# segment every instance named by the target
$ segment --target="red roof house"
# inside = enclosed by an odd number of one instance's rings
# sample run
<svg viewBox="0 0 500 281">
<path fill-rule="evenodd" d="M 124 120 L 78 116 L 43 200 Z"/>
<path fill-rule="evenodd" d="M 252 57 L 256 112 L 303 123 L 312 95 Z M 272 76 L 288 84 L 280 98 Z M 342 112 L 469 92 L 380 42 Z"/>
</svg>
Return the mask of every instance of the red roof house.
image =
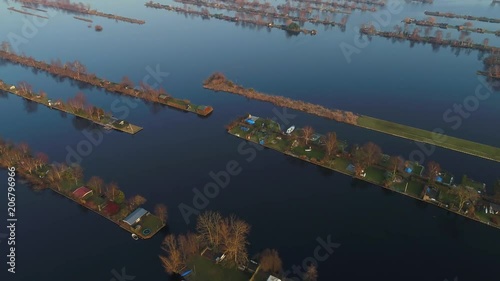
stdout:
<svg viewBox="0 0 500 281">
<path fill-rule="evenodd" d="M 78 199 L 83 199 L 88 196 L 90 196 L 93 192 L 92 190 L 84 186 L 82 186 L 73 191 L 73 196 Z"/>
</svg>

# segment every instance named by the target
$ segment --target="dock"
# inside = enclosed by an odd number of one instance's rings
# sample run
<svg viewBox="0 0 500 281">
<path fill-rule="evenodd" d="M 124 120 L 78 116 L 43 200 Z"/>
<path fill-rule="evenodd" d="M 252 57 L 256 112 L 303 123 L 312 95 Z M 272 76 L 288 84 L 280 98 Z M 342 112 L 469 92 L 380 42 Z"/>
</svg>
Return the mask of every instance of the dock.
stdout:
<svg viewBox="0 0 500 281">
<path fill-rule="evenodd" d="M 113 119 L 110 115 L 106 114 L 99 116 L 90 116 L 83 111 L 85 110 L 70 110 L 70 107 L 59 101 L 54 101 L 35 93 L 28 91 L 23 91 L 16 88 L 16 86 L 8 84 L 0 80 L 0 90 L 16 95 L 25 99 L 45 106 L 49 108 L 61 111 L 90 121 L 101 126 L 134 135 L 143 129 L 143 128 L 129 123 L 123 120 Z M 104 114 L 104 110 L 96 108 L 96 109 L 102 111 Z"/>
</svg>

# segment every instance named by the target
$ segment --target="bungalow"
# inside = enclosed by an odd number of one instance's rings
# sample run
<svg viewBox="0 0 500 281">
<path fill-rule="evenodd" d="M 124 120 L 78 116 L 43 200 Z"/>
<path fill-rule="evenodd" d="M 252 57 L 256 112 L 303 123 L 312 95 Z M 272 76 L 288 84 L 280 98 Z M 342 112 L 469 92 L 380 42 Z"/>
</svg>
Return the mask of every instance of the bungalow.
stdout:
<svg viewBox="0 0 500 281">
<path fill-rule="evenodd" d="M 140 221 L 143 216 L 146 216 L 150 214 L 148 211 L 142 208 L 137 208 L 137 209 L 126 217 L 123 221 L 124 222 L 131 226 L 132 226 Z"/>
<path fill-rule="evenodd" d="M 256 124 L 254 123 L 260 118 L 255 116 L 249 115 L 247 119 L 246 118 L 245 122 L 251 125 L 252 125 Z"/>
<path fill-rule="evenodd" d="M 169 96 L 164 94 L 162 94 L 158 96 L 159 99 L 164 100 L 168 99 Z"/>
<path fill-rule="evenodd" d="M 423 198 L 424 200 L 437 201 L 439 193 L 438 190 L 435 189 L 427 186 L 426 189 L 426 191 Z"/>
<path fill-rule="evenodd" d="M 496 215 L 500 214 L 500 205 L 494 204 L 495 203 L 490 203 L 489 213 L 492 214 L 498 214 Z"/>
<path fill-rule="evenodd" d="M 280 281 L 282 280 L 272 275 L 270 275 L 267 280 L 268 281 Z"/>
<path fill-rule="evenodd" d="M 91 196 L 93 193 L 94 192 L 90 189 L 84 186 L 82 186 L 73 191 L 73 195 L 76 199 L 83 200 L 89 196 Z"/>
</svg>

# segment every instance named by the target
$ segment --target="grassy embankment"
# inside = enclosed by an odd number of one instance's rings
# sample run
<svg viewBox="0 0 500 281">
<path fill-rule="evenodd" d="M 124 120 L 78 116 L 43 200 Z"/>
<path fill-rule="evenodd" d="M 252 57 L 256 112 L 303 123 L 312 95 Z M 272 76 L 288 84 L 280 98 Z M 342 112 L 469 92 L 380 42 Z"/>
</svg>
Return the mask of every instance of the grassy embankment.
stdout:
<svg viewBox="0 0 500 281">
<path fill-rule="evenodd" d="M 477 206 L 473 212 L 466 214 L 464 208 L 460 209 L 460 199 L 457 194 L 457 189 L 467 188 L 474 191 L 484 191 L 484 185 L 469 179 L 453 187 L 433 181 L 423 175 L 423 167 L 415 163 L 410 163 L 414 168 L 412 172 L 408 173 L 400 169 L 396 170 L 396 175 L 392 175 L 389 167 L 391 164 L 388 156 L 382 157 L 379 162 L 367 168 L 365 177 L 359 176 L 352 170 L 353 160 L 351 155 L 345 151 L 346 145 L 340 145 L 335 153 L 335 156 L 326 156 L 324 145 L 319 142 L 310 142 L 306 145 L 301 139 L 301 129 L 297 129 L 289 136 L 282 133 L 278 124 L 271 120 L 259 118 L 253 126 L 244 122 L 245 118 L 241 118 L 228 125 L 228 133 L 251 142 L 260 143 L 264 146 L 305 161 L 367 182 L 438 206 L 465 217 L 499 228 L 500 215 L 484 214 L 484 209 L 480 206 L 481 198 L 476 198 Z M 425 197 L 425 189 L 428 185 L 437 191 L 437 196 L 433 202 Z M 444 183 L 450 177 L 450 173 L 443 172 Z M 305 151 L 310 147 L 312 151 Z"/>
<path fill-rule="evenodd" d="M 368 129 L 411 140 L 425 143 L 487 159 L 500 162 L 500 148 L 445 135 L 439 135 L 433 132 L 393 122 L 362 115 L 359 115 L 352 112 L 335 109 L 330 109 L 323 106 L 302 101 L 279 96 L 270 95 L 258 92 L 251 88 L 247 89 L 240 86 L 227 79 L 221 73 L 215 73 L 204 82 L 204 88 L 216 91 L 221 91 L 235 94 L 243 96 L 247 98 L 268 102 L 280 106 L 312 114 L 329 119 Z"/>
</svg>

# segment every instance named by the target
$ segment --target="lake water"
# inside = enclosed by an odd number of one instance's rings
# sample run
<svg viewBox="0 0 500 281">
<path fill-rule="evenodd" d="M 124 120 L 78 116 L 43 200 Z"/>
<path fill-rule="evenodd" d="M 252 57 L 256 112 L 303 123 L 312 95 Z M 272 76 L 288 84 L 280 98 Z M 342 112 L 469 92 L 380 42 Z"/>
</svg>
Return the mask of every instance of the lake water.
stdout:
<svg viewBox="0 0 500 281">
<path fill-rule="evenodd" d="M 187 224 L 178 208 L 181 203 L 193 206 L 194 189 L 202 190 L 212 179 L 209 173 L 223 171 L 229 161 L 236 161 L 242 169 L 216 197 L 211 199 L 205 209 L 235 214 L 252 224 L 249 251 L 252 255 L 268 247 L 280 251 L 286 270 L 302 264 L 304 259 L 313 256 L 321 238 L 341 245 L 325 260 L 318 263 L 319 280 L 361 281 L 372 280 L 442 281 L 457 278 L 461 281 L 500 281 L 497 270 L 500 259 L 499 230 L 455 215 L 438 208 L 291 158 L 270 150 L 257 150 L 225 132 L 224 125 L 244 113 L 270 118 L 283 109 L 225 93 L 215 93 L 202 88 L 202 81 L 217 70 L 236 82 L 263 92 L 290 97 L 431 130 L 439 127 L 447 134 L 495 146 L 500 146 L 498 120 L 500 93 L 492 91 L 456 129 L 442 117 L 446 111 L 469 100 L 485 79 L 475 74 L 484 67 L 478 52 L 456 52 L 450 49 L 396 42 L 376 37 L 347 59 L 339 46 L 354 45 L 358 38 L 355 27 L 375 19 L 374 14 L 355 12 L 350 16 L 347 29 L 305 26 L 319 30 L 316 36 L 288 36 L 282 31 L 244 27 L 221 21 L 187 17 L 163 10 L 148 9 L 139 1 L 84 1 L 100 11 L 147 20 L 145 25 L 137 25 L 100 18 L 92 18 L 105 29 L 99 33 L 66 13 L 56 12 L 46 24 L 40 24 L 18 44 L 18 50 L 39 59 L 79 60 L 99 76 L 118 81 L 126 74 L 137 84 L 157 68 L 164 74 L 147 82 L 161 86 L 174 96 L 213 106 L 215 110 L 208 119 L 94 89 L 80 89 L 68 81 L 58 81 L 43 73 L 35 74 L 29 69 L 7 64 L 0 65 L 0 78 L 8 83 L 29 82 L 37 90 L 43 89 L 50 97 L 66 99 L 83 90 L 90 102 L 145 128 L 135 136 L 115 132 L 94 134 L 96 146 L 84 147 L 82 142 L 88 141 L 87 123 L 40 106 L 34 106 L 11 94 L 0 98 L 0 135 L 17 142 L 26 141 L 34 150 L 46 152 L 53 161 L 79 161 L 88 177 L 95 175 L 118 183 L 127 195 L 140 194 L 149 199 L 144 208 L 152 210 L 155 204 L 164 202 L 169 208 L 169 227 L 151 240 L 134 241 L 128 233 L 101 217 L 50 191 L 36 192 L 20 184 L 17 193 L 17 273 L 0 280 L 118 280 L 112 273 L 124 271 L 136 280 L 168 280 L 158 258 L 161 240 L 166 233 L 178 234 L 194 229 L 194 215 Z M 355 143 L 376 142 L 389 154 L 400 154 L 406 158 L 420 148 L 413 142 L 342 124 L 298 112 L 288 111 L 294 116 L 287 125 L 311 125 L 319 132 L 336 131 L 339 138 Z M 435 147 L 424 160 L 434 159 L 458 178 L 465 174 L 490 186 L 500 175 L 500 164 Z M 390 30 L 405 17 L 425 18 L 424 10 L 446 11 L 498 17 L 500 5 L 491 7 L 488 0 L 446 0 L 431 5 L 405 4 L 401 12 L 392 15 L 382 29 Z M 32 17 L 11 12 L 5 8 L 19 4 L 2 2 L 0 6 L 0 40 L 23 34 Z M 500 46 L 500 40 L 492 36 L 473 34 L 472 38 L 480 43 L 487 36 L 491 45 Z M 498 30 L 498 25 L 475 22 L 475 26 Z M 70 151 L 85 151 L 83 157 L 76 157 Z M 8 250 L 3 240 L 0 246 L 2 255 Z M 437 19 L 460 24 L 462 20 Z M 0 180 L 7 179 L 6 171 L 1 171 Z M 449 29 L 452 37 L 457 38 L 459 33 Z M 6 274 L 5 264 L 1 274 Z"/>
</svg>

